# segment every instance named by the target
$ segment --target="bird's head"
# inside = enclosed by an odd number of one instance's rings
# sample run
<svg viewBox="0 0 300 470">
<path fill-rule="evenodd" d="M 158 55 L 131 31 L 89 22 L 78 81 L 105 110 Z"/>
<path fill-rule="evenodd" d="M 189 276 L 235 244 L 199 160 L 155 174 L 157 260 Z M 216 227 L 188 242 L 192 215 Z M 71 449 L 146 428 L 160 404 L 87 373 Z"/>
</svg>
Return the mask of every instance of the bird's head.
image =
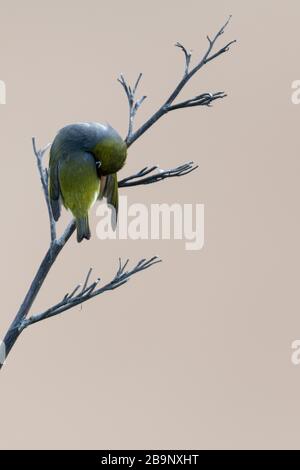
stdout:
<svg viewBox="0 0 300 470">
<path fill-rule="evenodd" d="M 127 152 L 127 147 L 124 141 L 117 132 L 111 126 L 107 125 L 105 130 L 101 135 L 95 146 L 93 147 L 92 152 L 96 160 L 97 167 L 99 175 L 103 175 L 103 176 L 116 173 L 124 166 L 126 160 Z"/>
</svg>

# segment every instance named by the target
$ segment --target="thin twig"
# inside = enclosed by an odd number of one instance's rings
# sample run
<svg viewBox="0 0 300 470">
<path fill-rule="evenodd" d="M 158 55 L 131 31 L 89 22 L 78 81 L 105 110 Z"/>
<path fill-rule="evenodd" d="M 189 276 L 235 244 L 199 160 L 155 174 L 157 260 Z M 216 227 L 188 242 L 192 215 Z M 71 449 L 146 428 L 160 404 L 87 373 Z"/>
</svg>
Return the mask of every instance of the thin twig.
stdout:
<svg viewBox="0 0 300 470">
<path fill-rule="evenodd" d="M 193 161 L 172 169 L 162 170 L 156 166 L 149 169 L 145 168 L 136 174 L 125 178 L 118 183 L 119 187 L 130 187 L 135 186 L 155 183 L 163 180 L 167 178 L 178 177 L 186 175 L 198 168 L 198 165 L 194 165 Z M 144 176 L 155 171 L 155 170 L 159 170 L 157 172 L 149 176 Z"/>
<path fill-rule="evenodd" d="M 129 117 L 128 132 L 125 141 L 129 140 L 131 138 L 133 131 L 133 124 L 135 116 L 138 110 L 143 102 L 146 98 L 146 96 L 143 96 L 138 100 L 135 99 L 135 95 L 140 81 L 142 77 L 142 72 L 138 76 L 138 77 L 134 86 L 132 87 L 128 85 L 122 73 L 117 80 L 120 82 L 124 89 L 128 100 L 129 108 Z"/>
<path fill-rule="evenodd" d="M 67 294 L 64 298 L 64 300 L 68 299 L 68 300 L 74 297 L 75 293 L 80 289 L 81 285 L 82 284 L 78 284 L 73 290 L 70 295 Z"/>
<path fill-rule="evenodd" d="M 153 166 L 151 167 L 146 167 L 141 170 L 137 173 L 135 174 L 125 178 L 119 181 L 118 184 L 119 187 L 124 187 L 126 182 L 134 179 L 139 178 L 148 174 L 152 172 L 158 168 L 158 166 Z"/>
<path fill-rule="evenodd" d="M 192 50 L 188 51 L 181 43 L 177 42 L 175 45 L 175 46 L 180 48 L 183 52 L 185 56 L 185 67 L 184 76 L 188 75 L 190 62 L 191 60 L 192 54 Z"/>
<path fill-rule="evenodd" d="M 84 292 L 86 290 L 88 283 L 92 270 L 92 268 L 90 268 L 88 272 L 82 288 L 82 292 Z"/>
<path fill-rule="evenodd" d="M 46 152 L 49 148 L 51 144 L 48 145 L 42 149 L 37 150 L 35 138 L 33 136 L 32 142 L 34 153 L 36 157 L 37 163 L 38 168 L 42 185 L 44 196 L 46 203 L 48 212 L 50 227 L 51 243 L 54 243 L 56 240 L 56 224 L 52 213 L 48 189 L 48 175 L 47 170 L 43 168 L 43 157 Z"/>
<path fill-rule="evenodd" d="M 219 99 L 225 98 L 227 95 L 223 92 L 218 92 L 213 94 L 211 93 L 205 93 L 188 100 L 178 103 L 169 106 L 167 112 L 177 109 L 190 107 L 199 106 L 211 106 L 211 103 L 216 100 Z"/>
</svg>

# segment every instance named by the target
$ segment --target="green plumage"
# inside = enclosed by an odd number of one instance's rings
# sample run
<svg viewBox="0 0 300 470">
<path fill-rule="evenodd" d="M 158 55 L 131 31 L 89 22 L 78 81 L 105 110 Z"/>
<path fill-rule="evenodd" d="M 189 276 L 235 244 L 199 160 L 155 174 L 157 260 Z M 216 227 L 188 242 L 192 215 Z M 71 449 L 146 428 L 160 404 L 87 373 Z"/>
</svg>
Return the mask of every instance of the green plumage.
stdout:
<svg viewBox="0 0 300 470">
<path fill-rule="evenodd" d="M 60 130 L 54 140 L 50 150 L 49 173 L 49 190 L 51 206 L 54 217 L 57 221 L 60 215 L 62 201 L 66 209 L 70 209 L 76 220 L 77 226 L 77 237 L 78 243 L 84 238 L 89 239 L 91 235 L 88 220 L 88 212 L 98 198 L 106 197 L 108 203 L 114 206 L 117 215 L 118 205 L 118 190 L 117 173 L 125 163 L 127 150 L 126 145 L 116 131 L 109 126 L 93 123 L 81 123 L 67 126 Z"/>
</svg>

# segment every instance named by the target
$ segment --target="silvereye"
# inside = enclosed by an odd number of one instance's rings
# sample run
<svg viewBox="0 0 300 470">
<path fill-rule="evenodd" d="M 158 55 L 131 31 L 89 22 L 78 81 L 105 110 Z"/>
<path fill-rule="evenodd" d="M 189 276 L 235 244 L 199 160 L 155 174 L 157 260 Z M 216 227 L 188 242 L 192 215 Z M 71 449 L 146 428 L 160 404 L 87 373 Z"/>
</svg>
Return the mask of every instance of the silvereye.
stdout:
<svg viewBox="0 0 300 470">
<path fill-rule="evenodd" d="M 125 162 L 127 153 L 127 146 L 121 137 L 111 126 L 97 123 L 79 123 L 65 126 L 57 133 L 50 150 L 49 173 L 49 184 L 50 202 L 54 218 L 56 222 L 60 216 L 62 201 L 66 209 L 70 209 L 76 220 L 77 228 L 77 241 L 80 242 L 84 238 L 89 239 L 91 235 L 89 226 L 88 213 L 96 200 L 106 196 L 108 203 L 114 207 L 117 215 L 118 207 L 118 185 L 116 173 L 122 168 Z"/>
</svg>

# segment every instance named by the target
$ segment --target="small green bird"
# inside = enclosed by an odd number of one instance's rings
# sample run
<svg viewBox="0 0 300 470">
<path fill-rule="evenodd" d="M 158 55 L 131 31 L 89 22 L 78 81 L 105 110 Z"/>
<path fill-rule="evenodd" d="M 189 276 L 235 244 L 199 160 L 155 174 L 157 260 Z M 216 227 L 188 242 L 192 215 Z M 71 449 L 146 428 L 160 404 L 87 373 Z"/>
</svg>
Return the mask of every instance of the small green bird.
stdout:
<svg viewBox="0 0 300 470">
<path fill-rule="evenodd" d="M 90 239 L 91 235 L 89 226 L 88 213 L 96 200 L 106 196 L 108 204 L 113 205 L 117 218 L 118 206 L 118 190 L 117 173 L 125 163 L 127 152 L 127 147 L 124 141 L 120 136 L 111 126 L 98 123 L 77 123 L 62 128 L 57 134 L 50 149 L 49 172 L 49 190 L 51 207 L 54 218 L 57 222 L 60 216 L 62 201 L 66 209 L 70 209 L 76 220 L 77 228 L 77 241 L 81 242 L 83 238 Z"/>
</svg>

